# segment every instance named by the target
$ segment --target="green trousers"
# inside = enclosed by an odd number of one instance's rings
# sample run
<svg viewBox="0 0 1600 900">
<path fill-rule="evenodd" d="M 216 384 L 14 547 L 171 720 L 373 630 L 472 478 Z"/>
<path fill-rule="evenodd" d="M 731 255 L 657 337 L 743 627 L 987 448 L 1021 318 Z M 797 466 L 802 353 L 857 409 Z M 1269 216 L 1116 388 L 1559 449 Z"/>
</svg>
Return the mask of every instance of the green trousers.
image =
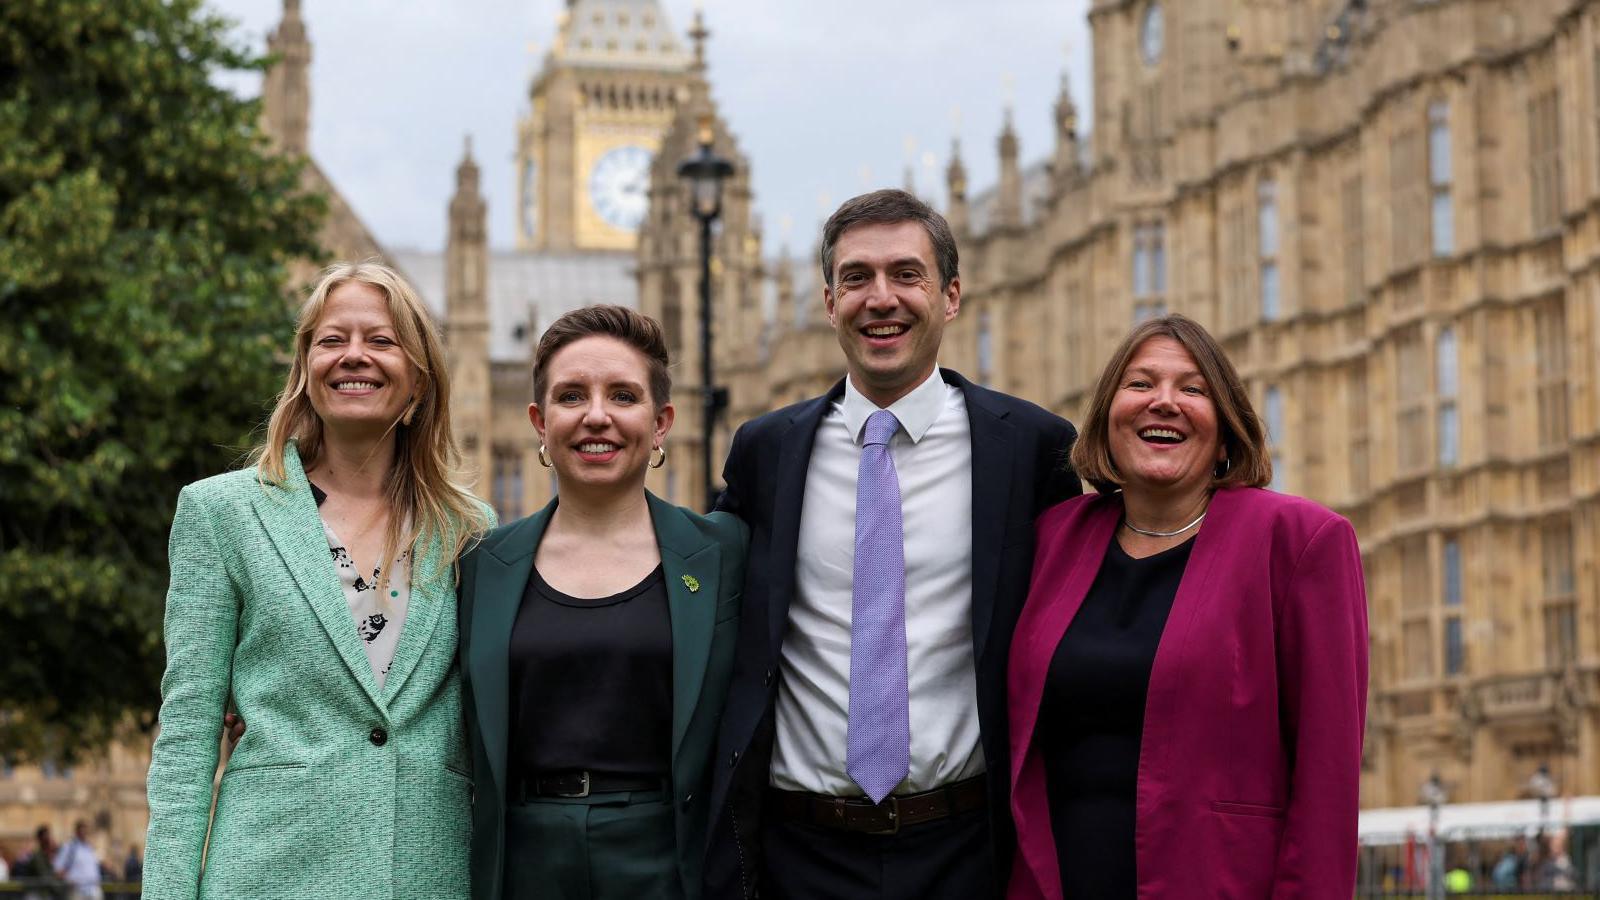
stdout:
<svg viewBox="0 0 1600 900">
<path fill-rule="evenodd" d="M 582 798 L 543 798 L 506 807 L 505 900 L 681 900 L 683 893 L 676 851 L 673 807 L 666 792 L 657 790 L 595 794 Z"/>
</svg>

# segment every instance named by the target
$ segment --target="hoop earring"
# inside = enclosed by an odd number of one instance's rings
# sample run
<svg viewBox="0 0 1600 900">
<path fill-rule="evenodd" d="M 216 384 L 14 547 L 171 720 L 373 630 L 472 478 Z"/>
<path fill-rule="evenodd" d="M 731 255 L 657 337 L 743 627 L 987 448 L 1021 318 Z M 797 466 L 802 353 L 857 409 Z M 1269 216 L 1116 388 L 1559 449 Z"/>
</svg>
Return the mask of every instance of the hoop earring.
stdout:
<svg viewBox="0 0 1600 900">
<path fill-rule="evenodd" d="M 540 462 L 543 467 L 549 468 L 554 467 L 548 456 L 546 446 L 542 441 L 538 449 L 538 457 Z"/>
<path fill-rule="evenodd" d="M 1220 479 L 1226 477 L 1231 468 L 1231 457 L 1224 457 L 1224 459 L 1214 467 L 1213 473 L 1214 477 Z"/>
<path fill-rule="evenodd" d="M 652 447 L 652 459 L 648 466 L 653 469 L 658 469 L 665 465 L 667 458 L 667 452 L 664 446 Z M 653 454 L 657 452 L 660 454 L 659 458 L 654 458 Z"/>
</svg>

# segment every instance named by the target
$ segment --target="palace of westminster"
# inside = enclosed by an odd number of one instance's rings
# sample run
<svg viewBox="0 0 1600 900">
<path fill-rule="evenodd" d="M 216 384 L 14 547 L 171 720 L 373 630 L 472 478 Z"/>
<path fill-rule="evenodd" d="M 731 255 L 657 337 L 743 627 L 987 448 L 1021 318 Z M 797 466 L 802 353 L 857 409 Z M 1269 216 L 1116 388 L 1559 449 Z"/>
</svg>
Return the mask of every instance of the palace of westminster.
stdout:
<svg viewBox="0 0 1600 900">
<path fill-rule="evenodd" d="M 1545 765 L 1562 796 L 1600 795 L 1600 0 L 1091 0 L 1094 121 L 1081 122 L 1064 83 L 1051 115 L 1056 142 L 1025 162 L 1005 111 L 998 184 L 974 190 L 953 153 L 939 207 L 957 232 L 962 258 L 963 309 L 946 330 L 940 364 L 1076 420 L 1108 351 L 1139 319 L 1175 310 L 1197 318 L 1224 341 L 1269 429 L 1277 490 L 1308 496 L 1349 517 L 1360 535 L 1370 602 L 1371 684 L 1361 786 L 1363 808 L 1416 805 L 1421 784 L 1437 772 L 1453 803 L 1526 798 L 1531 775 Z M 667 466 L 649 477 L 653 492 L 699 509 L 699 230 L 675 167 L 707 137 L 737 168 L 726 188 L 713 268 L 716 371 L 732 402 L 717 430 L 719 455 L 737 422 L 825 390 L 843 374 L 842 354 L 823 313 L 818 265 L 766 253 L 749 183 L 752 166 L 714 104 L 700 18 L 681 36 L 654 0 L 567 0 L 517 133 L 517 183 L 516 249 L 490 249 L 478 167 L 469 150 L 457 170 L 444 252 L 386 251 L 312 162 L 306 183 L 332 196 L 323 242 L 339 256 L 387 258 L 410 276 L 447 327 L 458 436 L 502 521 L 539 509 L 553 490 L 527 419 L 531 351 L 543 324 L 590 301 L 632 304 L 665 324 L 677 378 L 678 416 Z M 0 841 L 16 845 L 42 821 L 62 832 L 79 815 L 99 822 L 108 859 L 143 841 L 145 741 L 64 775 L 23 766 L 0 777 Z M 285 0 L 285 17 L 268 42 L 279 61 L 264 83 L 264 124 L 284 152 L 307 154 L 310 46 L 299 0 Z"/>
</svg>

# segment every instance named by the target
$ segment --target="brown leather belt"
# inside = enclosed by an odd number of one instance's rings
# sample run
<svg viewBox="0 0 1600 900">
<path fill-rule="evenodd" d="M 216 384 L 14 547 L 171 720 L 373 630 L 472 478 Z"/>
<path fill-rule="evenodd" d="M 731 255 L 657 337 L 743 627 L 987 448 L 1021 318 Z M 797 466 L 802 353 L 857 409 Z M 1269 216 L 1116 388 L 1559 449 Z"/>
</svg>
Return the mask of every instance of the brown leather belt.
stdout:
<svg viewBox="0 0 1600 900">
<path fill-rule="evenodd" d="M 985 776 L 977 776 L 920 793 L 887 797 L 882 804 L 875 805 L 864 797 L 847 798 L 769 788 L 767 792 L 767 810 L 780 819 L 862 833 L 891 835 L 906 827 L 937 820 L 983 808 L 987 802 Z"/>
</svg>

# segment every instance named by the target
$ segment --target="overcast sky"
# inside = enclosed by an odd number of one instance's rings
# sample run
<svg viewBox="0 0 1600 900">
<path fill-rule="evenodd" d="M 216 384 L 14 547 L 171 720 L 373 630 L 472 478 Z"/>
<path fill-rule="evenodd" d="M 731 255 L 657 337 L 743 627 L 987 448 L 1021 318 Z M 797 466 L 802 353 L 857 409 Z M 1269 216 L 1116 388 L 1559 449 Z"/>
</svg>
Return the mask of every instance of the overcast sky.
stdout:
<svg viewBox="0 0 1600 900">
<path fill-rule="evenodd" d="M 903 185 L 907 163 L 913 163 L 918 192 L 944 207 L 944 172 L 953 136 L 959 134 L 971 194 L 994 185 L 997 168 L 995 144 L 1009 97 L 1025 163 L 1048 156 L 1053 146 L 1052 108 L 1065 70 L 1083 121 L 1090 115 L 1090 44 L 1083 0 L 706 0 L 709 74 L 714 98 L 752 164 L 756 208 L 765 222 L 768 252 L 809 253 L 823 217 L 841 201 L 870 188 Z M 383 0 L 303 0 L 303 13 L 313 45 L 311 153 L 382 243 L 391 247 L 443 249 L 448 202 L 465 135 L 471 133 L 489 207 L 490 241 L 499 248 L 514 242 L 515 124 L 526 112 L 528 82 L 553 35 L 564 0 L 465 0 L 426 2 Z M 281 15 L 281 0 L 209 0 L 212 6 L 237 21 L 241 38 L 259 49 Z M 692 22 L 694 0 L 660 0 L 674 29 L 682 35 Z M 232 81 L 241 92 L 258 93 L 259 79 Z"/>
</svg>

